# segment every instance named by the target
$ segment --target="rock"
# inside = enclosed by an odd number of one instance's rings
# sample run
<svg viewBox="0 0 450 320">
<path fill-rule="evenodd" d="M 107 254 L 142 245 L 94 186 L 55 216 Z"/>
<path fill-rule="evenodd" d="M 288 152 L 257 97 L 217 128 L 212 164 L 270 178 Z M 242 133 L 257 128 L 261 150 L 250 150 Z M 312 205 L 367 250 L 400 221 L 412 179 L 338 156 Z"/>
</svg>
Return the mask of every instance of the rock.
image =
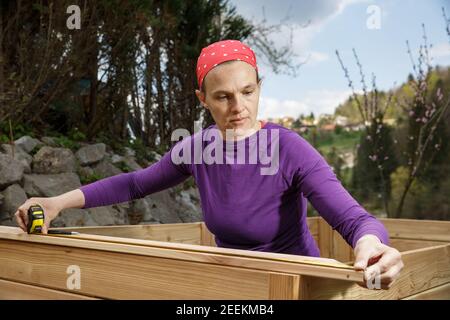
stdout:
<svg viewBox="0 0 450 320">
<path fill-rule="evenodd" d="M 106 145 L 103 143 L 98 143 L 96 144 L 90 145 L 80 148 L 75 154 L 79 161 L 82 166 L 89 165 L 96 163 L 100 161 L 105 157 L 106 151 Z"/>
<path fill-rule="evenodd" d="M 81 177 L 86 177 L 90 176 L 94 174 L 94 170 L 91 168 L 87 166 L 85 167 L 81 167 L 78 169 L 78 173 L 80 176 Z"/>
<path fill-rule="evenodd" d="M 8 226 L 13 227 L 18 227 L 17 223 L 16 223 L 15 219 L 8 219 L 6 220 L 0 220 L 0 225 Z"/>
<path fill-rule="evenodd" d="M 152 215 L 151 210 L 149 204 L 145 199 L 138 199 L 131 201 L 131 205 L 129 209 L 127 211 L 130 223 L 133 224 L 138 224 L 144 222 L 160 222 Z"/>
<path fill-rule="evenodd" d="M 59 147 L 59 143 L 58 145 L 57 141 L 55 137 L 49 137 L 45 136 L 47 137 L 42 137 L 41 140 L 43 143 L 49 146 L 54 147 Z"/>
<path fill-rule="evenodd" d="M 4 154 L 0 154 L 0 190 L 6 187 L 15 183 L 19 183 L 23 177 L 24 171 L 24 167 L 22 163 L 18 160 L 14 159 L 10 156 Z"/>
<path fill-rule="evenodd" d="M 22 136 L 22 137 L 18 139 L 15 141 L 15 145 L 17 145 L 21 147 L 25 152 L 30 153 L 35 147 L 44 145 L 43 144 L 43 143 L 37 139 L 35 139 L 29 136 Z"/>
<path fill-rule="evenodd" d="M 198 188 L 195 187 L 191 187 L 183 191 L 189 194 L 191 201 L 195 204 L 199 206 L 201 201 L 200 194 Z"/>
<path fill-rule="evenodd" d="M 136 162 L 134 158 L 126 157 L 121 161 L 131 170 L 129 171 L 134 171 L 142 169 L 142 167 Z"/>
<path fill-rule="evenodd" d="M 59 214 L 51 223 L 51 227 L 58 227 L 56 228 L 64 227 L 87 226 L 94 226 L 98 225 L 92 218 L 88 211 L 84 209 L 69 208 L 71 209 L 66 209 L 62 210 Z"/>
<path fill-rule="evenodd" d="M 116 164 L 123 161 L 124 157 L 116 154 L 113 154 L 111 157 L 111 163 Z"/>
<path fill-rule="evenodd" d="M 107 177 L 116 175 L 122 173 L 123 173 L 120 169 L 116 167 L 106 158 L 105 158 L 97 164 L 92 167 L 94 173 L 103 177 Z"/>
<path fill-rule="evenodd" d="M 178 215 L 178 204 L 174 200 L 171 195 L 169 189 L 168 189 L 146 196 L 145 198 L 148 203 L 150 210 L 151 215 L 154 219 L 163 223 L 181 223 L 183 222 Z"/>
<path fill-rule="evenodd" d="M 150 151 L 150 155 L 154 158 L 153 159 L 155 162 L 160 160 L 162 157 L 162 156 L 154 151 Z"/>
<path fill-rule="evenodd" d="M 60 174 L 52 174 L 48 175 L 40 174 L 34 174 L 24 175 L 24 189 L 26 193 L 29 197 L 49 197 L 56 196 L 69 191 L 79 188 L 81 185 L 78 175 L 74 173 L 64 173 Z"/>
<path fill-rule="evenodd" d="M 191 192 L 182 190 L 176 197 L 176 201 L 180 204 L 179 211 L 179 215 L 180 219 L 184 222 L 191 222 L 202 221 L 202 213 L 198 203 L 194 197 L 191 197 Z"/>
<path fill-rule="evenodd" d="M 151 165 L 153 163 L 145 159 L 141 159 L 141 161 L 143 168 L 145 168 Z"/>
<path fill-rule="evenodd" d="M 3 198 L 3 202 L 0 208 L 0 220 L 9 219 L 14 219 L 13 214 L 17 211 L 18 207 L 22 205 L 27 199 L 27 196 L 24 190 L 18 184 L 14 184 L 6 188 L 2 193 Z"/>
<path fill-rule="evenodd" d="M 14 146 L 14 159 L 15 159 L 21 162 L 24 167 L 24 172 L 27 173 L 31 173 L 31 165 L 33 157 L 27 153 L 19 146 Z M 1 147 L 3 152 L 12 157 L 13 157 L 13 146 L 9 144 L 3 144 Z"/>
<path fill-rule="evenodd" d="M 51 174 L 63 173 L 68 172 L 76 172 L 76 161 L 74 156 L 71 150 L 66 148 L 56 148 L 44 146 L 34 155 L 32 165 L 32 169 L 34 173 Z"/>
<path fill-rule="evenodd" d="M 134 150 L 128 147 L 126 147 L 124 148 L 125 152 L 125 156 L 130 157 L 135 157 L 136 154 Z"/>
<path fill-rule="evenodd" d="M 129 224 L 129 221 L 127 213 L 125 209 L 118 206 L 106 206 L 93 208 L 88 209 L 90 215 L 95 223 L 101 226 L 112 225 Z"/>
</svg>

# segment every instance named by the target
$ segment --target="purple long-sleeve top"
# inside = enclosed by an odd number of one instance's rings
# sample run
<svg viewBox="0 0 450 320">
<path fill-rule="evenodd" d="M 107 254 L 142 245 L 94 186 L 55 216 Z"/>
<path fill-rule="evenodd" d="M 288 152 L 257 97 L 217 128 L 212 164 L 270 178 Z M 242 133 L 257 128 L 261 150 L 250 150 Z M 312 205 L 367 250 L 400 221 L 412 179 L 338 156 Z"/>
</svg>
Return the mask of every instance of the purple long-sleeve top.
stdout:
<svg viewBox="0 0 450 320">
<path fill-rule="evenodd" d="M 140 198 L 173 186 L 180 183 L 192 175 L 199 189 L 204 222 L 208 228 L 215 236 L 216 244 L 220 247 L 313 256 L 320 256 L 319 249 L 307 226 L 307 200 L 333 228 L 354 248 L 358 239 L 367 234 L 375 235 L 385 244 L 389 243 L 388 233 L 382 223 L 369 213 L 347 192 L 323 157 L 308 142 L 295 132 L 274 123 L 267 122 L 262 129 L 237 143 L 223 140 L 215 124 L 179 141 L 157 162 L 143 169 L 110 177 L 80 187 L 85 197 L 85 208 L 104 206 Z M 245 158 L 240 157 L 245 149 Z M 253 160 L 256 153 L 257 161 Z"/>
</svg>

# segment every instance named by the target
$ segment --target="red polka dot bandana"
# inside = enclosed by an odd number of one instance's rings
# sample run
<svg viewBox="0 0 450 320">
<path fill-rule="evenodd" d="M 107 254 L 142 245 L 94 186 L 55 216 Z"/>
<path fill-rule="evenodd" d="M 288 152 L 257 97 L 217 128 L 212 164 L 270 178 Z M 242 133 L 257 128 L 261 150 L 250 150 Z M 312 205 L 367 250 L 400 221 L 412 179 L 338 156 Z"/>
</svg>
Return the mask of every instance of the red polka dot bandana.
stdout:
<svg viewBox="0 0 450 320">
<path fill-rule="evenodd" d="M 246 62 L 253 66 L 257 72 L 258 70 L 256 62 L 256 57 L 252 49 L 241 42 L 237 40 L 224 40 L 213 43 L 202 49 L 197 61 L 196 71 L 199 88 L 201 88 L 204 78 L 211 69 L 223 62 L 231 60 L 237 60 Z"/>
</svg>

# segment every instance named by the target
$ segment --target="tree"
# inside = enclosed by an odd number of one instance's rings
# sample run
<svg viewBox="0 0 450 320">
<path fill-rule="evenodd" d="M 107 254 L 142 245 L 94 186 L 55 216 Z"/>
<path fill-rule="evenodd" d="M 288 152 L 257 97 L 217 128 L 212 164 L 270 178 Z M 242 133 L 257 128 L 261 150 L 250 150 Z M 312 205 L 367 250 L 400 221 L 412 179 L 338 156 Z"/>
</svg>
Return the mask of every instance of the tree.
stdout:
<svg viewBox="0 0 450 320">
<path fill-rule="evenodd" d="M 368 200 L 370 194 L 374 192 L 381 195 L 383 201 L 384 209 L 389 217 L 390 175 L 395 168 L 397 164 L 393 150 L 392 145 L 391 129 L 384 124 L 384 118 L 387 111 L 392 105 L 393 92 L 390 92 L 387 98 L 381 103 L 378 90 L 376 84 L 376 79 L 374 74 L 372 74 L 372 92 L 368 91 L 364 73 L 356 51 L 353 48 L 353 53 L 361 78 L 362 89 L 363 93 L 362 96 L 357 95 L 353 83 L 337 49 L 336 54 L 347 79 L 349 88 L 352 90 L 352 99 L 356 105 L 362 120 L 365 127 L 365 133 L 361 136 L 360 146 L 357 153 L 357 157 L 353 175 L 353 184 L 362 199 Z"/>
<path fill-rule="evenodd" d="M 138 140 L 145 146 L 165 152 L 171 143 L 171 131 L 181 127 L 193 132 L 195 120 L 203 120 L 202 125 L 208 125 L 212 120 L 209 114 L 199 103 L 195 94 L 196 85 L 195 64 L 201 48 L 212 42 L 229 38 L 239 39 L 248 43 L 278 72 L 283 72 L 283 67 L 291 72 L 299 67 L 292 64 L 292 43 L 278 49 L 269 39 L 270 34 L 279 30 L 280 25 L 269 26 L 264 23 L 252 24 L 239 15 L 234 7 L 224 0 L 178 0 L 128 1 L 110 0 L 88 1 L 81 8 L 81 30 L 69 30 L 66 26 L 66 8 L 73 3 L 67 0 L 46 2 L 13 0 L 1 3 L 0 25 L 0 129 L 10 119 L 15 129 L 20 125 L 33 127 L 40 136 L 49 131 L 64 134 L 77 130 L 92 140 L 104 139 L 113 144 L 120 144 Z"/>
</svg>

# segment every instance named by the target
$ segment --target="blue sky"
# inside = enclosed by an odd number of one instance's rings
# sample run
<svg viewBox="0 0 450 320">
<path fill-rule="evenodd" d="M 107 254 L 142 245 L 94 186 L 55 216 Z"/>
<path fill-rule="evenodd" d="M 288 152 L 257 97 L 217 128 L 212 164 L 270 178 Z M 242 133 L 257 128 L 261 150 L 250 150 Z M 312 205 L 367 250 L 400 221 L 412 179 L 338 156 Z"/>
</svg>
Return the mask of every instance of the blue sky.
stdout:
<svg viewBox="0 0 450 320">
<path fill-rule="evenodd" d="M 357 89 L 360 89 L 358 72 L 352 52 L 352 48 L 356 49 L 369 83 L 372 71 L 376 76 L 378 88 L 386 90 L 393 87 L 394 83 L 401 84 L 412 71 L 412 66 L 406 48 L 407 39 L 416 58 L 419 46 L 422 42 L 422 24 L 424 22 L 429 43 L 433 45 L 431 53 L 434 65 L 450 66 L 450 38 L 446 33 L 441 7 L 446 9 L 447 17 L 450 17 L 450 0 L 389 0 L 384 1 L 350 0 L 231 0 L 230 3 L 236 6 L 237 12 L 247 18 L 256 22 L 263 18 L 263 7 L 268 24 L 276 24 L 289 13 L 289 18 L 280 32 L 271 36 L 277 47 L 287 45 L 289 41 L 289 26 L 294 26 L 293 41 L 293 50 L 298 56 L 294 62 L 307 61 L 299 70 L 297 77 L 284 74 L 275 74 L 262 58 L 258 60 L 258 66 L 264 79 L 259 108 L 259 118 L 290 116 L 296 117 L 301 113 L 308 114 L 312 111 L 316 114 L 333 113 L 336 106 L 347 98 L 350 92 L 335 53 L 337 49 L 348 68 Z M 367 12 L 369 6 L 380 12 L 379 29 L 367 28 L 367 21 L 373 21 L 377 14 L 372 11 Z M 254 49 L 258 58 L 258 50 Z M 305 27 L 307 21 L 311 22 Z"/>
</svg>

